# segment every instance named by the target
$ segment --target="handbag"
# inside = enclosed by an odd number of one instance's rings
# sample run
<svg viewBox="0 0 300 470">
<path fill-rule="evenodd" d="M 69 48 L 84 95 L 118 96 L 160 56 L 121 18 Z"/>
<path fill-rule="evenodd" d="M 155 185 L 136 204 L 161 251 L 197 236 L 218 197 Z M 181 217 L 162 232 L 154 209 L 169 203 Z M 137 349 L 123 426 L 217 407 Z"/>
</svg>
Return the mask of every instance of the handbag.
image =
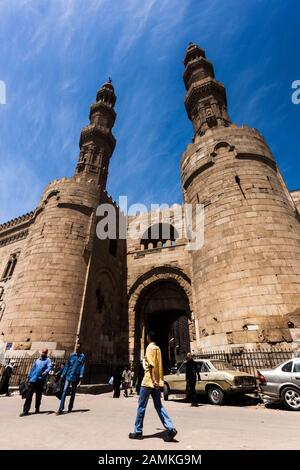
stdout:
<svg viewBox="0 0 300 470">
<path fill-rule="evenodd" d="M 26 399 L 28 391 L 28 382 L 26 381 L 24 381 L 20 383 L 19 388 L 19 392 L 22 398 L 22 399 Z"/>
<path fill-rule="evenodd" d="M 47 385 L 47 389 L 46 390 L 45 395 L 51 396 L 55 396 L 60 392 L 61 386 L 61 382 L 59 381 L 55 382 L 53 382 Z"/>
</svg>

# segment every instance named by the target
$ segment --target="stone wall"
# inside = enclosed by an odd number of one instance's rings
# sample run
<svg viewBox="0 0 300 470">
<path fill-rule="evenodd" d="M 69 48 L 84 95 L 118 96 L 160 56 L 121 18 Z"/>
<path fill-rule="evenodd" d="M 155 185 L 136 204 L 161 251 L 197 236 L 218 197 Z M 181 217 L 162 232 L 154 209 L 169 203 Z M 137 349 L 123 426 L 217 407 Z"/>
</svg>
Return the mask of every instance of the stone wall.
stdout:
<svg viewBox="0 0 300 470">
<path fill-rule="evenodd" d="M 110 364 L 126 364 L 128 360 L 128 324 L 126 282 L 126 240 L 117 240 L 116 244 L 108 239 L 102 240 L 95 237 L 89 270 L 82 319 L 79 326 L 79 336 L 84 345 L 84 349 L 90 358 L 98 362 L 106 362 Z M 110 198 L 106 197 L 102 202 L 114 204 L 118 215 L 118 209 Z"/>
<path fill-rule="evenodd" d="M 4 332 L 1 328 L 7 305 L 7 300 L 10 295 L 10 291 L 13 291 L 14 281 L 15 277 L 22 268 L 22 262 L 23 252 L 27 243 L 27 239 L 30 227 L 34 220 L 34 212 L 19 217 L 1 225 L 0 226 L 0 350 L 1 348 L 1 342 L 5 349 L 4 336 Z M 11 276 L 5 276 L 6 269 L 12 256 L 16 256 L 17 261 L 15 267 Z"/>
<path fill-rule="evenodd" d="M 189 301 L 191 311 L 193 312 L 193 303 L 191 285 L 191 261 L 189 253 L 186 247 L 188 241 L 183 231 L 173 246 L 171 241 L 166 242 L 165 246 L 159 246 L 155 248 L 150 247 L 146 249 L 142 246 L 140 238 L 132 239 L 129 232 L 127 242 L 127 268 L 128 272 L 127 277 L 128 306 L 129 328 L 129 344 L 130 358 L 133 359 L 134 344 L 136 340 L 136 327 L 137 303 L 147 289 L 155 283 L 170 281 L 179 286 L 185 293 Z M 170 216 L 165 215 L 159 211 L 155 213 L 145 213 L 130 219 L 129 224 L 134 224 L 138 227 L 143 227 L 141 233 L 149 227 L 160 221 L 176 225 L 176 217 L 180 217 L 181 211 L 180 206 L 173 206 L 174 212 L 171 208 Z M 191 341 L 193 342 L 194 338 L 192 333 Z M 141 347 L 143 350 L 143 343 Z"/>
<path fill-rule="evenodd" d="M 199 346 L 204 349 L 225 348 L 241 345 L 250 347 L 280 345 L 287 347 L 300 338 L 300 227 L 291 198 L 277 168 L 270 150 L 258 132 L 245 126 L 239 128 L 232 126 L 228 128 L 221 127 L 207 131 L 205 135 L 190 145 L 182 157 L 181 170 L 185 202 L 203 203 L 205 207 L 205 239 L 203 248 L 192 253 L 192 262 L 195 309 L 195 316 L 198 321 L 200 336 Z"/>
<path fill-rule="evenodd" d="M 82 305 L 85 277 L 91 249 L 91 239 L 94 209 L 98 206 L 99 194 L 98 187 L 91 181 L 77 176 L 69 180 L 65 179 L 51 183 L 45 190 L 35 214 L 35 219 L 29 230 L 25 245 L 20 254 L 20 261 L 12 280 L 11 289 L 7 292 L 6 301 L 6 310 L 1 322 L 1 329 L 4 342 L 14 342 L 14 349 L 29 349 L 34 342 L 50 342 L 54 344 L 56 349 L 63 350 L 73 349 L 76 338 L 78 323 Z"/>
</svg>

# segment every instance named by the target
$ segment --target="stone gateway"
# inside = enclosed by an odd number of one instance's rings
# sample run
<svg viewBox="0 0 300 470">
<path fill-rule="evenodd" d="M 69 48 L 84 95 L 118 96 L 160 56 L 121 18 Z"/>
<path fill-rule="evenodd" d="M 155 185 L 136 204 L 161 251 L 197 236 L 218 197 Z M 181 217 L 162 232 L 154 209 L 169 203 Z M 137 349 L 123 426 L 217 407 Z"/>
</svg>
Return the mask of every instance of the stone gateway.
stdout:
<svg viewBox="0 0 300 470">
<path fill-rule="evenodd" d="M 207 59 L 203 49 L 190 42 L 184 58 L 185 107 L 194 129 L 194 138 L 183 154 L 180 165 L 184 203 L 204 205 L 204 245 L 196 250 L 186 250 L 189 239 L 176 231 L 176 206 L 171 210 L 167 220 L 158 212 L 157 236 L 152 239 L 151 213 L 144 213 L 133 217 L 135 223 L 147 227 L 140 239 L 99 239 L 96 234 L 97 219 L 96 210 L 100 203 L 112 204 L 120 215 L 119 209 L 106 191 L 109 164 L 116 142 L 112 132 L 116 117 L 115 109 L 116 97 L 111 80 L 101 87 L 90 109 L 90 123 L 81 131 L 79 160 L 73 177 L 54 181 L 47 186 L 36 209 L 32 212 L 0 225 L 0 353 L 21 354 L 47 347 L 54 356 L 72 350 L 78 336 L 88 358 L 95 361 L 117 364 L 140 360 L 144 352 L 146 332 L 152 329 L 156 331 L 166 365 L 172 365 L 190 349 L 195 352 L 237 348 L 272 348 L 297 349 L 300 339 L 300 191 L 289 191 L 268 145 L 257 130 L 233 124 L 228 114 L 225 86 L 215 79 L 213 64 Z M 167 237 L 164 224 L 169 228 Z"/>
</svg>

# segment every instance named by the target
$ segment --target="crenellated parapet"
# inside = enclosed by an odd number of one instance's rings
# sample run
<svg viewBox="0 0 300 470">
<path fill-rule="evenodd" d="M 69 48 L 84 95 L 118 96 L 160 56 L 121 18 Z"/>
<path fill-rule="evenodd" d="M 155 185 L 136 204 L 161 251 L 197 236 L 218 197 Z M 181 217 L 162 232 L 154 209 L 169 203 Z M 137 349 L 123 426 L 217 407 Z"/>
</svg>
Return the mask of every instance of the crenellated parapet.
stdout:
<svg viewBox="0 0 300 470">
<path fill-rule="evenodd" d="M 2 234 L 2 232 L 5 232 L 9 230 L 18 228 L 24 224 L 29 224 L 27 223 L 34 221 L 35 211 L 31 211 L 31 212 L 25 214 L 2 224 L 0 224 L 0 237 Z"/>
</svg>

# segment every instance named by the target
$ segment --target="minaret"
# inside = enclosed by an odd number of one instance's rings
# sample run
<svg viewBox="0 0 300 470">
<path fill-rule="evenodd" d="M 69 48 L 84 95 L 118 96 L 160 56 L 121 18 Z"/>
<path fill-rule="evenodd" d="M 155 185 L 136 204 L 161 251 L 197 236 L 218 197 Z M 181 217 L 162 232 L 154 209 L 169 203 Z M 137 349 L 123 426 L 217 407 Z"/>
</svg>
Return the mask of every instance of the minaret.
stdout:
<svg viewBox="0 0 300 470">
<path fill-rule="evenodd" d="M 105 190 L 107 181 L 109 161 L 115 147 L 116 141 L 112 133 L 112 129 L 115 123 L 116 115 L 114 108 L 116 102 L 116 98 L 110 78 L 97 92 L 96 102 L 91 105 L 90 112 L 90 124 L 82 129 L 80 140 L 80 155 L 75 174 L 83 174 L 93 179 L 96 183 L 100 185 L 101 190 Z"/>
<path fill-rule="evenodd" d="M 224 85 L 219 82 L 215 79 L 213 64 L 206 59 L 204 50 L 192 43 L 189 43 L 184 60 L 185 69 L 183 77 L 187 92 L 185 99 L 185 105 L 189 119 L 192 121 L 194 127 L 195 135 L 204 135 L 207 129 L 219 126 L 229 126 L 231 122 L 227 112 L 227 106 L 226 91 Z"/>
<path fill-rule="evenodd" d="M 97 94 L 97 101 L 90 108 L 90 124 L 82 130 L 80 140 L 80 157 L 74 176 L 68 179 L 55 180 L 46 187 L 34 215 L 34 219 L 26 243 L 21 253 L 13 280 L 13 288 L 8 291 L 5 314 L 1 323 L 2 336 L 5 342 L 11 342 L 18 345 L 18 349 L 28 349 L 35 344 L 45 344 L 49 349 L 72 350 L 74 346 L 81 323 L 87 280 L 95 245 L 96 210 L 101 199 L 101 191 L 105 190 L 109 164 L 116 142 L 111 132 L 116 116 L 114 109 L 116 98 L 112 84 L 108 82 L 101 87 Z M 98 250 L 96 257 L 100 258 L 102 252 Z"/>
<path fill-rule="evenodd" d="M 226 92 L 224 86 L 214 78 L 213 66 L 206 58 L 203 49 L 194 44 L 189 44 L 184 59 L 185 70 L 183 76 L 186 88 L 185 107 L 194 127 L 194 139 L 182 156 L 181 165 L 181 175 L 185 203 L 192 204 L 194 213 L 198 204 L 204 205 L 204 245 L 191 251 L 195 321 L 198 332 L 198 349 L 225 349 L 235 347 L 295 347 L 300 337 L 300 226 L 297 210 L 281 175 L 271 151 L 261 134 L 245 125 L 239 127 L 231 122 L 227 110 Z"/>
</svg>

